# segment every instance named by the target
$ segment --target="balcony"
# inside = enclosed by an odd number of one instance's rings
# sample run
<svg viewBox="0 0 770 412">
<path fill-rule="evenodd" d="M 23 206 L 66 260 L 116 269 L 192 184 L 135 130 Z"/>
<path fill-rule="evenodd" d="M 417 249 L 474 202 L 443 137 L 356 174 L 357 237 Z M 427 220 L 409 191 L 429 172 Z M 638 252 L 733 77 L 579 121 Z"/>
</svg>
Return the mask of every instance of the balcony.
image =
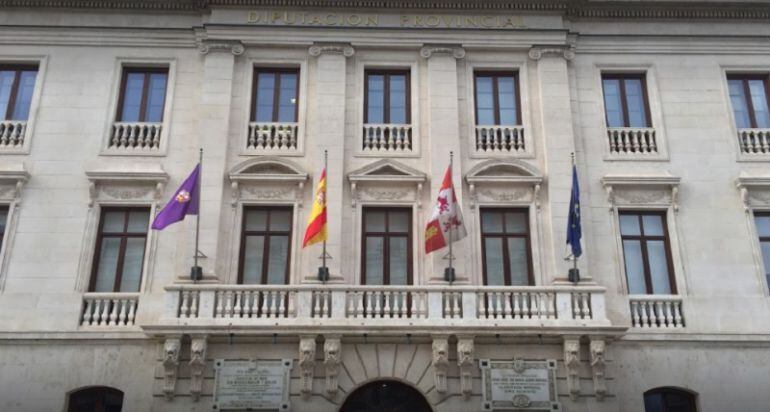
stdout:
<svg viewBox="0 0 770 412">
<path fill-rule="evenodd" d="M 85 293 L 83 297 L 83 305 L 80 320 L 80 326 L 85 327 L 107 328 L 114 327 L 125 327 L 134 325 L 136 312 L 138 305 L 139 293 Z"/>
<path fill-rule="evenodd" d="M 682 310 L 682 297 L 675 295 L 637 295 L 629 297 L 632 325 L 633 328 L 661 329 L 670 328 L 685 328 L 685 323 L 684 314 Z"/>
<path fill-rule="evenodd" d="M 750 129 L 738 129 L 738 137 L 741 154 L 751 156 L 763 156 L 770 155 L 770 129 L 748 128 Z"/>
<path fill-rule="evenodd" d="M 6 120 L 4 121 L 0 121 L 0 150 L 8 149 L 12 150 L 15 149 L 19 149 L 23 147 L 26 133 L 27 124 L 27 120 Z"/>
<path fill-rule="evenodd" d="M 112 125 L 110 137 L 108 143 L 108 151 L 116 153 L 156 153 L 160 151 L 162 127 L 162 123 L 146 122 L 116 122 Z"/>
<path fill-rule="evenodd" d="M 607 128 L 607 134 L 610 156 L 615 157 L 619 157 L 642 158 L 650 156 L 655 156 L 659 154 L 659 147 L 654 128 Z"/>
<path fill-rule="evenodd" d="M 400 154 L 411 153 L 413 150 L 412 124 L 363 124 L 363 134 L 362 151 L 366 154 Z"/>
<path fill-rule="evenodd" d="M 604 288 L 595 286 L 552 286 L 538 287 L 422 286 L 396 287 L 388 286 L 314 285 L 174 285 L 166 288 L 165 313 L 157 323 L 142 326 L 148 333 L 163 334 L 184 332 L 261 334 L 270 333 L 354 333 L 379 334 L 408 333 L 419 334 L 444 333 L 499 334 L 501 326 L 508 332 L 536 335 L 575 333 L 596 333 L 613 334 L 623 329 L 611 325 L 605 314 Z"/>
<path fill-rule="evenodd" d="M 246 147 L 247 151 L 261 153 L 277 153 L 294 152 L 298 151 L 298 123 L 294 122 L 277 123 L 271 122 L 250 122 L 248 126 L 248 134 Z"/>
<path fill-rule="evenodd" d="M 515 154 L 525 154 L 529 153 L 529 144 L 525 141 L 524 127 L 519 125 L 503 126 L 477 125 L 475 128 L 475 152 L 481 154 L 504 154 L 508 155 Z"/>
</svg>

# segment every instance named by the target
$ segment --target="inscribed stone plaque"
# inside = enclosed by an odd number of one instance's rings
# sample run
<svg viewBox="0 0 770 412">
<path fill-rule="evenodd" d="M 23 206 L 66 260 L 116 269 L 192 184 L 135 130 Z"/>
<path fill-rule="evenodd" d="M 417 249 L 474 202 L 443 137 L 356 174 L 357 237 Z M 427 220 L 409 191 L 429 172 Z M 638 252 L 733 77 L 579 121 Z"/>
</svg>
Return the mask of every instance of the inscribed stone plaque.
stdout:
<svg viewBox="0 0 770 412">
<path fill-rule="evenodd" d="M 531 410 L 544 411 L 561 411 L 557 398 L 555 373 L 556 367 L 556 360 L 530 361 L 521 360 L 507 361 L 491 361 L 483 358 L 480 362 L 480 367 L 482 374 L 482 410 L 493 410 L 498 409 L 527 411 Z"/>
<path fill-rule="evenodd" d="M 214 403 L 213 410 L 268 410 L 289 411 L 289 383 L 292 360 L 288 359 L 278 360 L 235 360 L 215 359 L 215 368 Z"/>
</svg>

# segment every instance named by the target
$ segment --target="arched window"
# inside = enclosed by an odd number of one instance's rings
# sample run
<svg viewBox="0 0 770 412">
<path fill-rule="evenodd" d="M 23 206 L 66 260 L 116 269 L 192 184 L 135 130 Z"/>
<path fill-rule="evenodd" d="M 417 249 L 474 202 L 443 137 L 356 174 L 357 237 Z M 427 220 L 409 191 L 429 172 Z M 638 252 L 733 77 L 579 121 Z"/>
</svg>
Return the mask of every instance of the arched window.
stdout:
<svg viewBox="0 0 770 412">
<path fill-rule="evenodd" d="M 69 393 L 68 412 L 119 412 L 122 410 L 123 396 L 123 392 L 114 388 L 106 387 L 91 387 L 79 390 Z"/>
<path fill-rule="evenodd" d="M 644 393 L 645 412 L 696 412 L 695 399 L 695 395 L 691 392 L 675 388 L 666 387 L 664 388 L 655 388 Z"/>
</svg>

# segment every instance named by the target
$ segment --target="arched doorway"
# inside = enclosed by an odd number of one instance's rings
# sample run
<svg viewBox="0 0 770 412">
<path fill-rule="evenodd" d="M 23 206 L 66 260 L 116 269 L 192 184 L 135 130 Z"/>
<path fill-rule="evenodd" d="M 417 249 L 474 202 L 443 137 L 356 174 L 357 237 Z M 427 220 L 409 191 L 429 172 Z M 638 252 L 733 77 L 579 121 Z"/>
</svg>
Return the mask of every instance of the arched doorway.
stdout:
<svg viewBox="0 0 770 412">
<path fill-rule="evenodd" d="M 123 392 L 113 388 L 100 386 L 86 388 L 75 391 L 69 394 L 68 405 L 68 412 L 121 412 L 123 400 Z"/>
<path fill-rule="evenodd" d="M 341 408 L 339 412 L 432 412 L 432 409 L 423 395 L 418 391 L 410 386 L 396 381 L 388 380 L 379 380 L 364 385 L 352 392 L 347 398 Z"/>
<path fill-rule="evenodd" d="M 650 390 L 644 393 L 645 412 L 696 412 L 695 397 L 693 393 L 678 388 L 668 387 L 663 387 Z"/>
</svg>

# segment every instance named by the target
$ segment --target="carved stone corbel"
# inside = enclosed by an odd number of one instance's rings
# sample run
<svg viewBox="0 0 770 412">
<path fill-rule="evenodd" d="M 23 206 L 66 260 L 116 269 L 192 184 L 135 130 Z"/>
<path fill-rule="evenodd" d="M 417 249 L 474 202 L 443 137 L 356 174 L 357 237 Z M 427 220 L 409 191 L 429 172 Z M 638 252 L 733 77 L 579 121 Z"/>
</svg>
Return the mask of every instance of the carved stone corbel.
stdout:
<svg viewBox="0 0 770 412">
<path fill-rule="evenodd" d="M 566 60 L 573 60 L 575 57 L 575 50 L 574 46 L 568 45 L 555 45 L 553 46 L 535 46 L 530 49 L 528 54 L 531 59 L 536 60 L 540 60 L 543 56 L 547 56 L 549 55 L 563 58 Z"/>
<path fill-rule="evenodd" d="M 238 201 L 240 198 L 240 191 L 239 182 L 237 181 L 232 181 L 231 184 L 231 207 L 236 208 L 237 206 Z"/>
<path fill-rule="evenodd" d="M 300 390 L 303 396 L 307 397 L 312 393 L 313 377 L 314 373 L 316 349 L 316 336 L 314 335 L 300 337 L 299 348 L 300 387 Z"/>
<path fill-rule="evenodd" d="M 476 365 L 474 361 L 474 341 L 473 337 L 458 337 L 457 350 L 458 364 L 460 371 L 460 388 L 461 392 L 466 399 L 471 396 L 472 393 L 473 371 Z"/>
<path fill-rule="evenodd" d="M 206 367 L 207 337 L 204 335 L 200 336 L 193 336 L 191 342 L 191 355 L 189 364 L 190 368 L 190 393 L 192 398 L 196 403 L 200 398 L 202 388 L 202 384 Z"/>
<path fill-rule="evenodd" d="M 341 363 L 341 341 L 339 337 L 326 337 L 324 345 L 324 361 L 326 384 L 326 392 L 330 395 L 335 395 L 338 391 L 338 379 Z"/>
<path fill-rule="evenodd" d="M 745 186 L 739 186 L 740 194 L 741 201 L 744 208 L 744 212 L 748 214 L 749 212 L 750 214 L 750 205 L 748 188 Z"/>
<path fill-rule="evenodd" d="M 354 210 L 355 209 L 358 199 L 359 201 L 359 196 L 357 184 L 356 182 L 352 182 L 350 183 L 351 193 L 351 206 Z"/>
<path fill-rule="evenodd" d="M 678 212 L 679 210 L 679 187 L 675 185 L 674 184 L 671 188 L 671 197 L 672 207 L 674 212 Z"/>
<path fill-rule="evenodd" d="M 578 399 L 580 394 L 579 377 L 579 370 L 580 360 L 579 356 L 580 348 L 580 344 L 578 339 L 566 339 L 564 342 L 564 362 L 567 375 L 567 385 L 570 398 L 574 401 Z"/>
<path fill-rule="evenodd" d="M 88 191 L 89 195 L 89 198 L 88 207 L 91 208 L 94 206 L 96 199 L 97 194 L 96 189 L 96 183 L 93 181 L 89 181 Z"/>
<path fill-rule="evenodd" d="M 421 182 L 417 183 L 417 192 L 415 196 L 417 204 L 417 209 L 422 209 L 422 196 L 423 184 L 424 183 Z"/>
<path fill-rule="evenodd" d="M 605 349 L 606 345 L 604 340 L 600 339 L 592 339 L 590 343 L 590 360 L 592 371 L 595 395 L 598 401 L 602 401 L 605 397 L 607 393 L 607 389 L 605 381 L 605 371 L 606 367 L 605 356 Z"/>
<path fill-rule="evenodd" d="M 244 53 L 245 49 L 241 41 L 233 40 L 201 40 L 198 45 L 198 49 L 199 53 L 205 55 L 213 51 L 220 51 L 229 52 L 236 56 L 242 55 Z"/>
<path fill-rule="evenodd" d="M 541 194 L 541 184 L 536 184 L 534 187 L 533 193 L 533 197 L 537 212 L 538 211 L 540 211 L 541 207 L 540 192 Z"/>
<path fill-rule="evenodd" d="M 477 203 L 478 197 L 475 184 L 469 184 L 469 188 L 470 206 L 471 209 L 475 209 Z"/>
<path fill-rule="evenodd" d="M 608 204 L 608 208 L 610 213 L 614 213 L 614 196 L 613 187 L 609 185 L 607 185 L 606 187 L 605 185 L 606 200 Z"/>
<path fill-rule="evenodd" d="M 341 55 L 345 57 L 351 57 L 355 54 L 355 50 L 350 44 L 338 43 L 330 43 L 326 44 L 314 44 L 309 48 L 308 52 L 310 56 L 317 57 L 323 54 Z"/>
<path fill-rule="evenodd" d="M 303 207 L 303 203 L 304 187 L 305 183 L 301 181 L 298 184 L 296 195 L 296 203 L 298 208 L 300 209 Z"/>
<path fill-rule="evenodd" d="M 154 200 L 155 200 L 156 207 L 160 207 L 161 204 L 165 186 L 164 182 L 157 182 L 155 188 Z"/>
<path fill-rule="evenodd" d="M 181 337 L 170 337 L 165 340 L 164 347 L 164 356 L 163 361 L 164 375 L 163 392 L 167 400 L 172 400 L 174 396 L 178 370 L 179 360 L 179 354 L 181 346 Z"/>
<path fill-rule="evenodd" d="M 432 348 L 432 365 L 434 369 L 434 376 L 435 388 L 438 393 L 445 393 L 447 390 L 447 381 L 448 359 L 449 346 L 447 337 L 442 336 L 440 337 L 433 337 Z"/>
<path fill-rule="evenodd" d="M 420 51 L 420 55 L 424 58 L 428 59 L 435 55 L 448 55 L 453 57 L 456 59 L 463 59 L 466 53 L 464 48 L 458 46 L 448 45 L 424 45 Z"/>
</svg>

